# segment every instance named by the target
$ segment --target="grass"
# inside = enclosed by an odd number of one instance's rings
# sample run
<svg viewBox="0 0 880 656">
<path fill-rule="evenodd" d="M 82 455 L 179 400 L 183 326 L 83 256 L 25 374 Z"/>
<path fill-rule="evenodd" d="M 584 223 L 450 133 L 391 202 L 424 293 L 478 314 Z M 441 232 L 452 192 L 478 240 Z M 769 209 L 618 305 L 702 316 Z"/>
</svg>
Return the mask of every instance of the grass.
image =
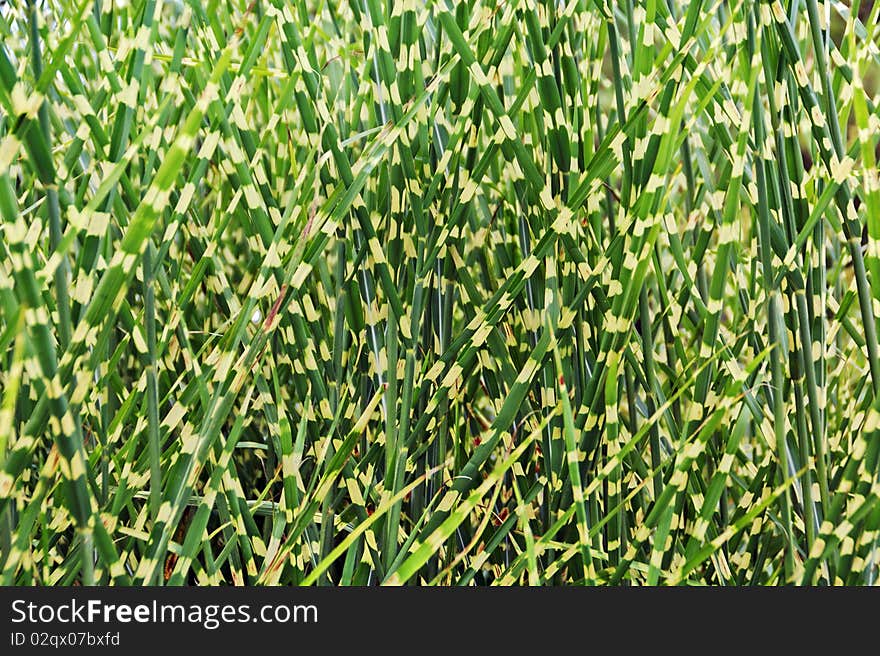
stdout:
<svg viewBox="0 0 880 656">
<path fill-rule="evenodd" d="M 2 584 L 497 585 L 876 585 L 880 552 L 880 216 L 877 4 L 872 2 L 715 0 L 415 3 L 156 0 L 26 0 L 0 8 L 0 563 Z"/>
</svg>

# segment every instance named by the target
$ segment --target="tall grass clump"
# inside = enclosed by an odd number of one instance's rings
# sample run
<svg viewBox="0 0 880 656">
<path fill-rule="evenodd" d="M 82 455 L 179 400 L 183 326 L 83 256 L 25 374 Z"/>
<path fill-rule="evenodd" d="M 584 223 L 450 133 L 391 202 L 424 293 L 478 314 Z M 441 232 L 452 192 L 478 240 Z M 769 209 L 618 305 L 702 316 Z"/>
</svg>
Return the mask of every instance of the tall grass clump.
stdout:
<svg viewBox="0 0 880 656">
<path fill-rule="evenodd" d="M 872 585 L 880 557 L 880 180 L 877 163 L 880 128 L 880 5 L 866 0 L 586 0 L 554 1 L 15 0 L 0 11 L 0 584 L 632 585 Z"/>
</svg>

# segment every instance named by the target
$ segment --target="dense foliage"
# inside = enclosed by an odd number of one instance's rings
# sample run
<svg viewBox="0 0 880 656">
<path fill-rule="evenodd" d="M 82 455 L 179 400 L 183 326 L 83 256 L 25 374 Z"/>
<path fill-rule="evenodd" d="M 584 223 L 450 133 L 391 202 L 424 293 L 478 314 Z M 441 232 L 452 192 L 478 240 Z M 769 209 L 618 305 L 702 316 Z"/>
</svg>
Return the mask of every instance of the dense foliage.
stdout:
<svg viewBox="0 0 880 656">
<path fill-rule="evenodd" d="M 670 584 L 873 584 L 880 554 L 880 356 L 880 183 L 878 179 L 878 13 L 874 2 L 819 0 L 326 1 L 322 0 L 16 0 L 0 8 L 0 393 L 0 581 L 7 584 Z"/>
</svg>

